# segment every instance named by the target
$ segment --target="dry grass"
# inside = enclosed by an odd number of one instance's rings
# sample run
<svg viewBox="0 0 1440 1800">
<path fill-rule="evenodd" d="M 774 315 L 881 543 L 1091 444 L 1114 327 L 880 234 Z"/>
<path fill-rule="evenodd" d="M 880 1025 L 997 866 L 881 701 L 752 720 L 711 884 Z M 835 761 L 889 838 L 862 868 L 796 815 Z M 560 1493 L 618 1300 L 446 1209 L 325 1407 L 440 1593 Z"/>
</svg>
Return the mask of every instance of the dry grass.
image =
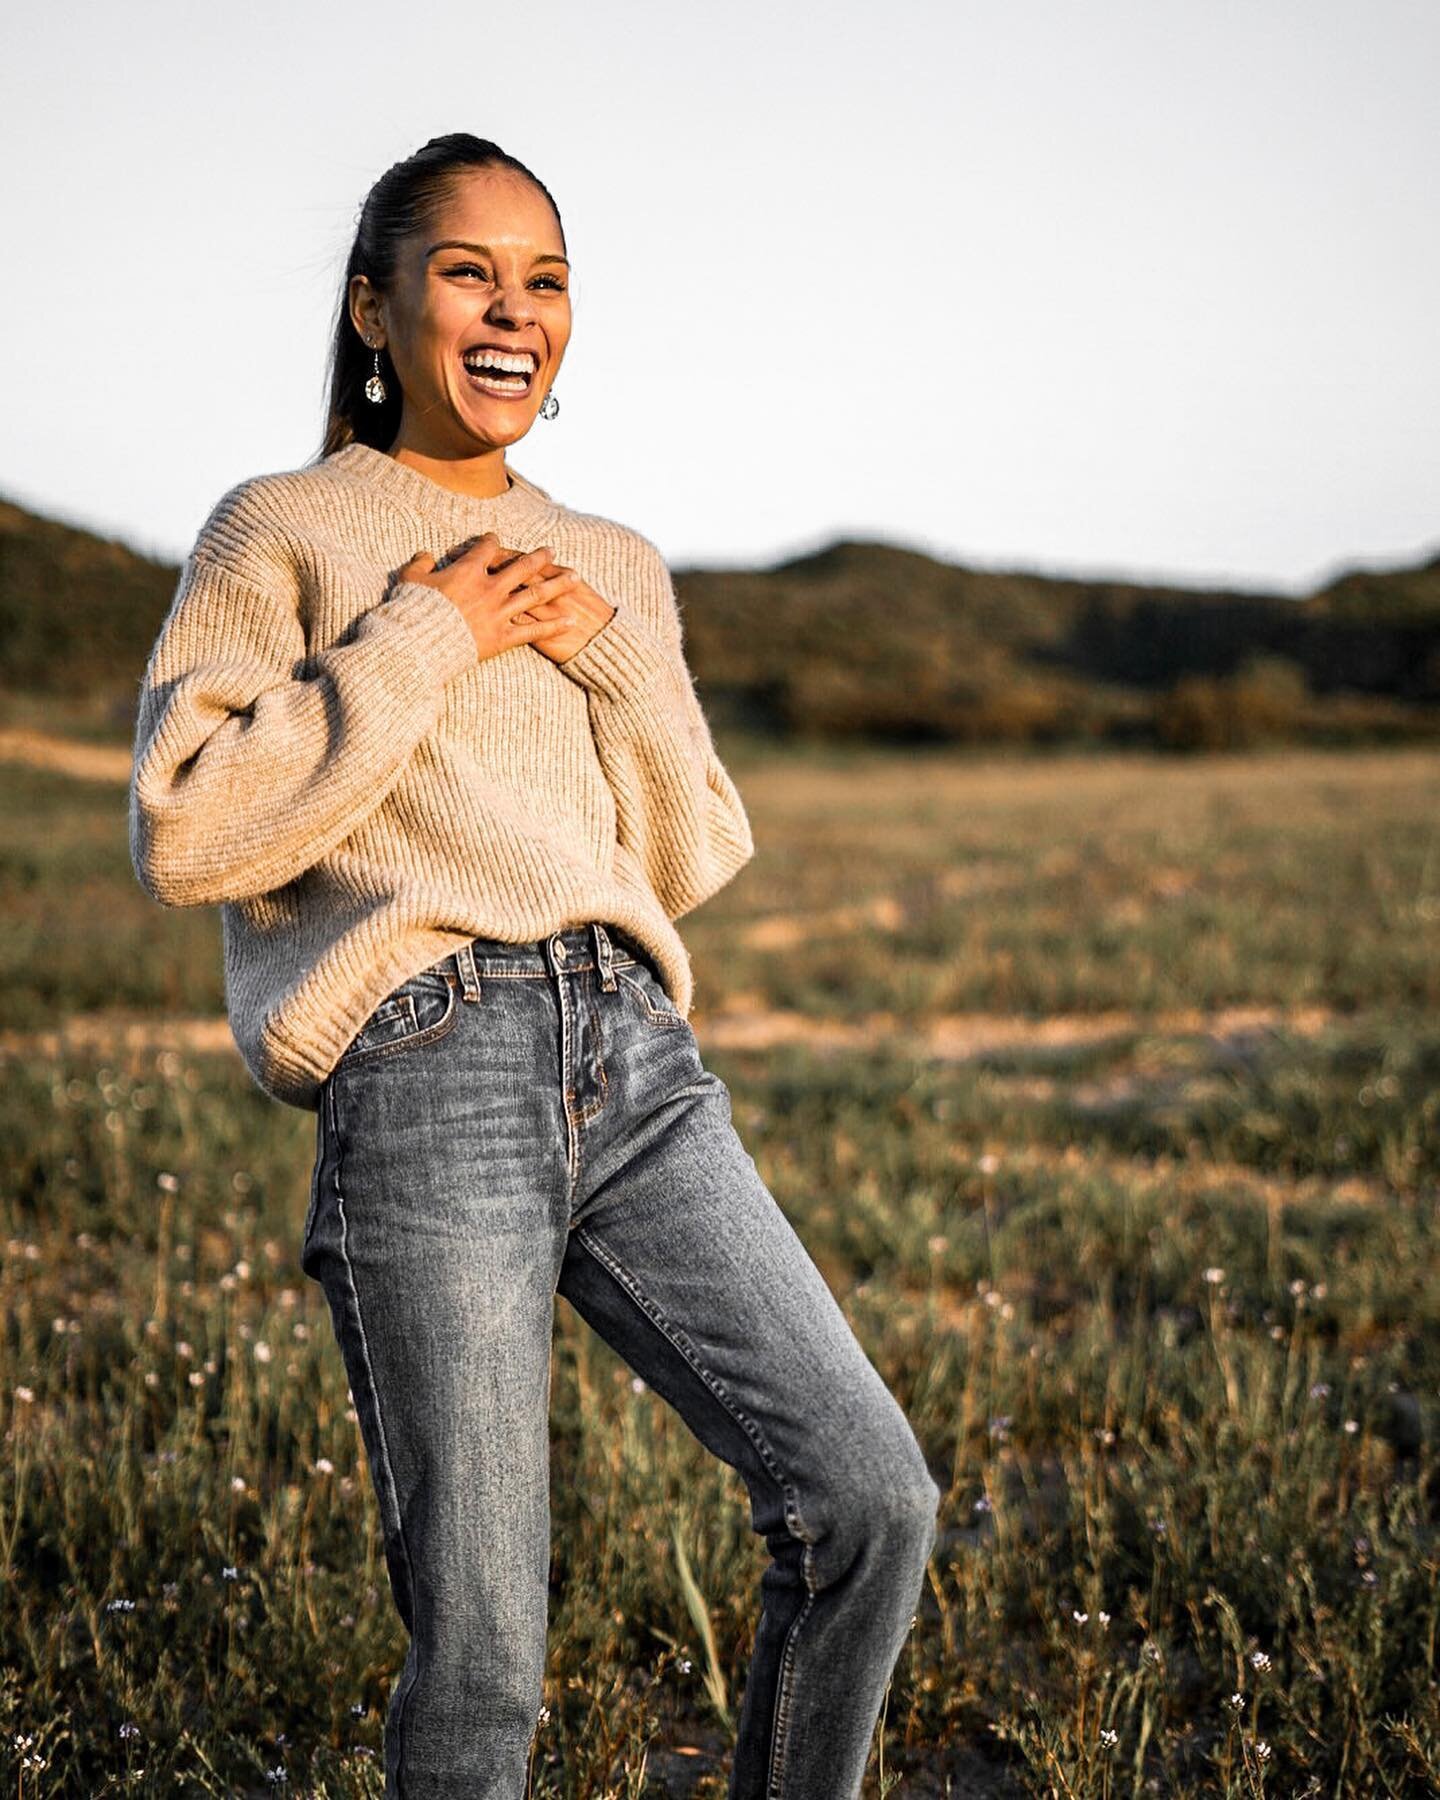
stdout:
<svg viewBox="0 0 1440 1800">
<path fill-rule="evenodd" d="M 699 974 L 698 1036 L 732 1089 L 740 1131 L 912 1421 L 948 1497 L 918 1628 L 897 1667 L 865 1789 L 923 1796 L 1402 1796 L 1440 1784 L 1436 1553 L 1440 1148 L 1440 757 L 1416 752 L 1168 760 L 755 752 L 730 755 L 762 847 L 755 865 L 684 927 Z M 133 888 L 116 782 L 66 777 L 56 761 L 13 768 L 0 806 L 6 886 L 0 1231 L 6 1330 L 0 1370 L 0 1768 L 16 1793 L 255 1792 L 378 1796 L 382 1708 L 404 1648 L 385 1582 L 364 1456 L 322 1299 L 296 1267 L 313 1122 L 263 1100 L 239 1067 L 222 1021 L 213 917 L 162 913 Z M 538 1796 L 723 1795 L 727 1741 L 715 1695 L 737 1706 L 763 1565 L 738 1482 L 562 1303 L 555 1322 L 551 1656 L 531 1789 Z M 696 1595 L 713 1634 L 711 1684 Z"/>
</svg>

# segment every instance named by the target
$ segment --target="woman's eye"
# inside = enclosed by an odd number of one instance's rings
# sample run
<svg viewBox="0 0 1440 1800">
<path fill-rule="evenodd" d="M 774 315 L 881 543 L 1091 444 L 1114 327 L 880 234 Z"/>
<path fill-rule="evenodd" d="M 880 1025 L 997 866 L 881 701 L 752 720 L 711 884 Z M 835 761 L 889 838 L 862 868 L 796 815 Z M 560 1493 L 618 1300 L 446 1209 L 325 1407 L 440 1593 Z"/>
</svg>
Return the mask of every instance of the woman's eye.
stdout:
<svg viewBox="0 0 1440 1800">
<path fill-rule="evenodd" d="M 473 276 L 484 282 L 489 282 L 491 278 L 485 269 L 472 263 L 449 266 L 444 273 L 448 276 L 465 277 Z M 532 285 L 547 287 L 557 292 L 565 292 L 563 280 L 551 275 L 536 277 Z"/>
</svg>

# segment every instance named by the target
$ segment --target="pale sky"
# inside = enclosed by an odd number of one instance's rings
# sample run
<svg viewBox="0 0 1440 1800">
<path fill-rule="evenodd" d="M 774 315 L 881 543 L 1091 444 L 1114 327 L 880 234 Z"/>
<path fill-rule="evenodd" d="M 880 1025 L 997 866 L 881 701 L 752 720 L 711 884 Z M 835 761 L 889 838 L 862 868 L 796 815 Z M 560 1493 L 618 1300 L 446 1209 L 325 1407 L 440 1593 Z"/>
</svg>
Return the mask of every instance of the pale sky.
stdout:
<svg viewBox="0 0 1440 1800">
<path fill-rule="evenodd" d="M 540 174 L 560 204 L 574 266 L 575 335 L 554 389 L 562 410 L 511 450 L 511 463 L 569 505 L 635 525 L 677 565 L 766 563 L 842 535 L 886 539 L 979 565 L 1304 591 L 1349 565 L 1409 563 L 1440 548 L 1440 105 L 1440 7 L 1432 0 L 892 0 L 879 4 L 455 4 L 72 4 L 9 8 L 0 46 L 0 148 L 7 177 L 0 494 L 178 561 L 221 492 L 245 476 L 302 465 L 319 448 L 325 357 L 356 214 L 371 182 L 431 136 L 460 129 L 493 138 Z"/>
</svg>

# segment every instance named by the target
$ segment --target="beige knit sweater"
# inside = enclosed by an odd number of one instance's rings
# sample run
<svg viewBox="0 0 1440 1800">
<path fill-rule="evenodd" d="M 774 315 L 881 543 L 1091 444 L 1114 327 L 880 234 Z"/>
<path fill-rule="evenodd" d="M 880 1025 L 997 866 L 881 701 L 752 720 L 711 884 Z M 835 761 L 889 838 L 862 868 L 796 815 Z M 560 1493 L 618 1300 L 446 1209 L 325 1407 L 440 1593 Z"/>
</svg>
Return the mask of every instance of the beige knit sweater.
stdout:
<svg viewBox="0 0 1440 1800">
<path fill-rule="evenodd" d="M 747 813 L 716 752 L 684 658 L 681 618 L 662 555 L 637 531 L 563 506 L 511 470 L 513 487 L 493 499 L 460 496 L 378 450 L 355 443 L 313 464 L 240 482 L 217 502 L 188 557 L 140 687 L 129 813 L 131 856 L 141 884 L 162 905 L 221 905 L 228 1013 L 237 1045 L 258 1085 L 279 1100 L 314 1111 L 320 1086 L 373 1008 L 400 983 L 477 934 L 524 942 L 597 917 L 625 930 L 652 952 L 676 1007 L 688 1016 L 694 987 L 688 955 L 673 922 L 724 886 L 754 853 Z M 559 665 L 527 643 L 482 661 L 461 611 L 438 589 L 393 576 L 419 550 L 439 556 L 488 529 L 519 550 L 549 546 L 618 610 L 578 653 Z"/>
</svg>

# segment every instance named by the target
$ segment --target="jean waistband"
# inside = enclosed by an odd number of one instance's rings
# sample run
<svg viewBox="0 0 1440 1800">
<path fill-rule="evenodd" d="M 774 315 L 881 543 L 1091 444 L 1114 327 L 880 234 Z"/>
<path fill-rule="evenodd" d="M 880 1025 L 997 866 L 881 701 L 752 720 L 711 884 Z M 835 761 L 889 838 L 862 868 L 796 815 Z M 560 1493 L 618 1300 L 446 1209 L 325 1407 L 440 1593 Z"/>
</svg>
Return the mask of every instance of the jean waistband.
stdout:
<svg viewBox="0 0 1440 1800">
<path fill-rule="evenodd" d="M 462 975 L 466 974 L 461 961 L 468 952 L 477 974 L 509 972 L 543 974 L 579 971 L 609 962 L 622 966 L 640 961 L 653 971 L 656 967 L 652 953 L 627 933 L 610 923 L 591 921 L 584 924 L 568 926 L 537 940 L 512 941 L 478 935 L 446 961 L 458 963 Z"/>
</svg>

